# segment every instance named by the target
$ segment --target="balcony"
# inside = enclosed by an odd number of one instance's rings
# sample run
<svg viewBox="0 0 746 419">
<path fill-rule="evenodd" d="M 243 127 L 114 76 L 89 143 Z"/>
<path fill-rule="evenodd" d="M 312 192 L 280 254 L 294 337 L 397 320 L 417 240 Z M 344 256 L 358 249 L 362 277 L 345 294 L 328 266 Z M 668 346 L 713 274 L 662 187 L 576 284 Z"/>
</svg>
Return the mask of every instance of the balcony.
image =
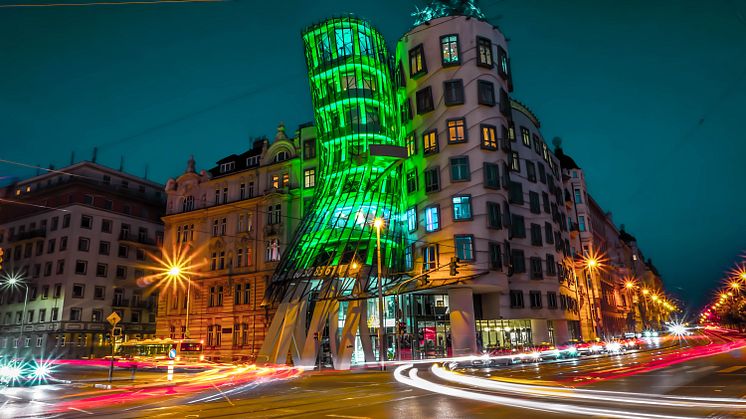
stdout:
<svg viewBox="0 0 746 419">
<path fill-rule="evenodd" d="M 142 234 L 135 234 L 124 231 L 121 231 L 119 237 L 119 241 L 131 243 L 137 245 L 142 245 L 154 247 L 157 246 L 156 240 L 151 238 L 146 235 Z"/>
<path fill-rule="evenodd" d="M 130 303 L 129 299 L 119 298 L 115 297 L 112 302 L 112 307 L 129 307 L 129 303 Z"/>
<path fill-rule="evenodd" d="M 46 229 L 38 228 L 40 229 L 28 230 L 30 231 L 19 232 L 13 235 L 10 239 L 11 242 L 15 242 L 33 239 L 36 238 L 46 238 Z"/>
</svg>

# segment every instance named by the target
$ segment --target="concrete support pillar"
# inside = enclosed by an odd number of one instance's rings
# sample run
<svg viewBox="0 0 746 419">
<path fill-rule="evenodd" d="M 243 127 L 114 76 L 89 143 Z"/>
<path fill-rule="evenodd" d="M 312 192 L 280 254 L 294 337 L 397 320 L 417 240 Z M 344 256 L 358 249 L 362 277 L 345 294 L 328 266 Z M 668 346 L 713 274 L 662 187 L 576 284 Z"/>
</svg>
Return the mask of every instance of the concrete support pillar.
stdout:
<svg viewBox="0 0 746 419">
<path fill-rule="evenodd" d="M 450 317 L 451 339 L 453 356 L 460 356 L 476 354 L 477 353 L 475 320 L 474 316 L 473 293 L 470 288 L 453 288 L 448 290 Z"/>
<path fill-rule="evenodd" d="M 539 345 L 545 342 L 550 342 L 548 327 L 546 319 L 531 319 L 532 343 L 535 345 Z"/>
<path fill-rule="evenodd" d="M 554 329 L 555 345 L 561 344 L 570 341 L 570 335 L 568 325 L 568 320 L 553 320 Z"/>
</svg>

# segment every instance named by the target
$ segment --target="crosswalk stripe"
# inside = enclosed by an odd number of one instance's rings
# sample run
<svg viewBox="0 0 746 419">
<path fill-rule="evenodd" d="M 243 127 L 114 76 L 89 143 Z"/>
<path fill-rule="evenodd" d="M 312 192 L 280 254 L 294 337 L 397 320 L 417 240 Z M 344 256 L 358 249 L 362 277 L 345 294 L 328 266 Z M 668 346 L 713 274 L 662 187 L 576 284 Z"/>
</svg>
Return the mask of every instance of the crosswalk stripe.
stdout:
<svg viewBox="0 0 746 419">
<path fill-rule="evenodd" d="M 742 369 L 746 368 L 746 366 L 733 366 L 731 367 L 730 367 L 717 371 L 719 373 L 730 373 L 738 371 Z"/>
</svg>

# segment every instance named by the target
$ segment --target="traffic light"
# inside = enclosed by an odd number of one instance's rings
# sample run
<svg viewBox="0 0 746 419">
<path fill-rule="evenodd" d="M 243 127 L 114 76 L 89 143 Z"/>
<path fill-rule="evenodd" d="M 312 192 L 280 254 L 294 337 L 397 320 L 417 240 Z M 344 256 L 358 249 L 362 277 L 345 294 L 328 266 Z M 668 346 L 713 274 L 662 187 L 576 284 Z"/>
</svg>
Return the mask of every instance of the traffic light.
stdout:
<svg viewBox="0 0 746 419">
<path fill-rule="evenodd" d="M 458 266 L 459 258 L 454 256 L 455 257 L 451 257 L 450 264 L 449 263 L 450 271 L 450 276 L 455 276 L 459 274 L 458 269 L 457 271 Z"/>
</svg>

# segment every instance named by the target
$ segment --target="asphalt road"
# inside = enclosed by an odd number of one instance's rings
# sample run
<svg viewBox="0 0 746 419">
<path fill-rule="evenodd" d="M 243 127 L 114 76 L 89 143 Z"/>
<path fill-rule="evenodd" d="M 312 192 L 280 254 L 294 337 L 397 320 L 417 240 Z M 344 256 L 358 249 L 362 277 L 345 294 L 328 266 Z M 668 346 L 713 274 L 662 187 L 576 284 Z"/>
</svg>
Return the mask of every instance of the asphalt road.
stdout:
<svg viewBox="0 0 746 419">
<path fill-rule="evenodd" d="M 68 386 L 42 386 L 38 388 L 5 389 L 0 394 L 0 417 L 63 417 L 68 418 L 105 416 L 115 418 L 155 417 L 162 418 L 248 417 L 255 418 L 294 417 L 361 418 L 467 418 L 476 417 L 509 418 L 532 416 L 545 417 L 578 417 L 573 413 L 551 413 L 506 406 L 502 403 L 474 400 L 413 387 L 396 381 L 392 372 L 331 372 L 307 373 L 293 379 L 262 381 L 253 384 L 227 389 L 210 388 L 191 394 L 149 397 L 148 390 L 136 390 L 131 400 L 78 410 L 68 409 L 60 413 L 46 414 L 61 399 L 82 397 L 80 393 L 85 390 Z M 693 337 L 680 343 L 663 340 L 659 347 L 617 356 L 590 357 L 569 361 L 527 364 L 491 369 L 463 369 L 457 371 L 468 376 L 487 378 L 496 377 L 518 383 L 536 380 L 587 389 L 645 393 L 649 395 L 672 395 L 729 398 L 746 398 L 746 349 L 695 359 L 680 359 L 668 366 L 644 372 L 647 365 L 663 362 L 681 352 L 691 348 L 702 349 L 721 342 L 717 336 Z M 429 371 L 430 364 L 417 365 L 419 376 L 428 382 L 490 397 L 505 394 L 444 381 Z M 712 414 L 708 409 L 693 408 L 669 410 L 653 404 L 635 410 L 645 412 L 665 412 L 677 416 L 702 417 Z M 579 407 L 599 406 L 620 410 L 626 409 L 625 403 L 604 403 L 600 399 L 573 403 Z M 737 413 L 719 412 L 720 417 L 742 417 Z M 623 375 L 625 369 L 636 369 L 637 375 Z"/>
</svg>

